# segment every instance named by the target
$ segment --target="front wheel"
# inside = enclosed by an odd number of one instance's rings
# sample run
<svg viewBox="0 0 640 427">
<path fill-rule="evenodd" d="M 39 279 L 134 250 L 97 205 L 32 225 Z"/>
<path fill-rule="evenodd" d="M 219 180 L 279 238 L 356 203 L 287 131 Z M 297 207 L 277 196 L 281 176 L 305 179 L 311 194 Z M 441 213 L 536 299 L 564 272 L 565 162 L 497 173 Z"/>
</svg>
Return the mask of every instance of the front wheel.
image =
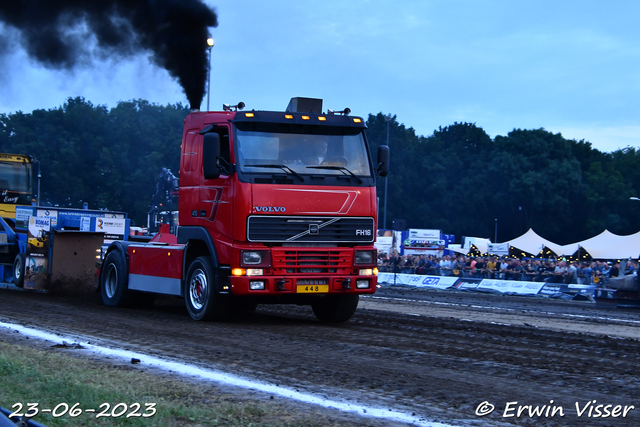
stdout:
<svg viewBox="0 0 640 427">
<path fill-rule="evenodd" d="M 355 294 L 348 294 L 346 295 L 327 295 L 320 300 L 312 304 L 312 310 L 316 317 L 322 322 L 337 323 L 345 322 L 351 318 L 355 312 L 357 308 L 359 300 L 359 295 Z"/>
<path fill-rule="evenodd" d="M 203 256 L 195 259 L 191 264 L 187 273 L 184 296 L 186 308 L 190 316 L 195 320 L 220 320 L 227 317 L 230 311 L 230 304 L 226 304 L 221 295 L 215 293 L 215 286 L 216 276 L 209 256 Z"/>
<path fill-rule="evenodd" d="M 18 253 L 14 261 L 13 268 L 13 282 L 16 287 L 23 288 L 24 284 L 25 274 L 25 263 L 26 257 L 24 253 Z"/>
</svg>

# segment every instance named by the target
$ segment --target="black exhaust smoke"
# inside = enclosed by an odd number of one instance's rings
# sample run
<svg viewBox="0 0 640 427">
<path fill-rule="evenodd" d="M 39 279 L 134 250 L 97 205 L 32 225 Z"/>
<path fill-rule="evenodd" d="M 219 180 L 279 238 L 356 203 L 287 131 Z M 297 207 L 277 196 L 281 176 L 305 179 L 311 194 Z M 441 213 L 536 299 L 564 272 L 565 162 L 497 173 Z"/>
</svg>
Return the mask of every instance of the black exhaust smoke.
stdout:
<svg viewBox="0 0 640 427">
<path fill-rule="evenodd" d="M 0 36 L 4 39 L 0 46 L 0 51 L 16 44 L 22 45 L 29 55 L 47 68 L 70 70 L 78 66 L 87 66 L 94 59 L 121 58 L 149 52 L 152 62 L 168 71 L 181 85 L 192 108 L 199 108 L 204 96 L 208 66 L 207 43 L 210 27 L 218 27 L 217 14 L 200 0 L 0 0 L 0 21 L 5 25 L 0 27 Z"/>
</svg>

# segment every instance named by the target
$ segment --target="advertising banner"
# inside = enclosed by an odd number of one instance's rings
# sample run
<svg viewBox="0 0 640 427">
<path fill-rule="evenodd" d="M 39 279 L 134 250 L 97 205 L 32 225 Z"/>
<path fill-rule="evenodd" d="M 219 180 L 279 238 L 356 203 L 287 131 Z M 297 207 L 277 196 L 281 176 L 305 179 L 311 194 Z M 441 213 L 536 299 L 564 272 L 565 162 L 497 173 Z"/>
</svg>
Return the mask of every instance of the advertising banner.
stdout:
<svg viewBox="0 0 640 427">
<path fill-rule="evenodd" d="M 457 277 L 449 276 L 433 276 L 410 274 L 379 273 L 377 282 L 382 283 L 404 285 L 442 289 L 448 288 L 454 285 L 458 279 Z"/>
<path fill-rule="evenodd" d="M 56 228 L 58 223 L 58 210 L 52 209 L 48 209 L 44 208 L 46 209 L 37 209 L 36 212 L 36 216 L 39 217 L 43 217 L 50 218 L 51 222 L 51 224 L 50 222 L 51 227 Z"/>
<path fill-rule="evenodd" d="M 91 219 L 92 218 L 84 216 L 86 217 L 81 217 L 80 224 L 80 231 L 91 231 Z"/>
<path fill-rule="evenodd" d="M 47 289 L 48 281 L 49 232 L 51 231 L 51 218 L 45 217 L 35 217 L 31 216 L 28 222 L 28 236 L 27 251 L 25 265 L 25 273 L 24 288 L 29 289 L 37 289 L 42 290 Z"/>
<path fill-rule="evenodd" d="M 393 243 L 393 237 L 391 236 L 378 236 L 374 245 L 378 251 L 388 254 L 392 253 Z"/>
<path fill-rule="evenodd" d="M 476 289 L 480 290 L 497 292 L 505 294 L 532 295 L 537 295 L 544 286 L 544 282 L 507 281 L 505 280 L 483 279 Z"/>
<path fill-rule="evenodd" d="M 411 239 L 437 240 L 441 240 L 441 230 L 429 229 L 408 229 L 408 238 Z"/>
<path fill-rule="evenodd" d="M 511 295 L 555 297 L 563 295 L 569 297 L 595 295 L 595 286 L 587 285 L 547 284 L 543 282 L 514 281 L 476 278 L 460 278 L 453 276 L 432 276 L 412 274 L 385 273 L 378 273 L 378 284 L 390 284 L 439 289 L 455 289 L 467 291 L 488 292 Z"/>
<path fill-rule="evenodd" d="M 539 295 L 544 296 L 555 296 L 559 294 L 576 295 L 586 295 L 595 296 L 595 286 L 591 285 L 565 284 L 544 284 L 539 293 Z"/>
<path fill-rule="evenodd" d="M 375 246 L 382 252 L 389 254 L 393 253 L 394 251 L 400 253 L 401 249 L 402 236 L 402 232 L 398 231 L 389 230 L 381 229 L 377 229 L 377 236 Z"/>
<path fill-rule="evenodd" d="M 33 214 L 33 208 L 31 207 L 16 206 L 16 228 L 27 229 L 29 223 L 29 219 Z"/>
<path fill-rule="evenodd" d="M 95 232 L 104 232 L 104 243 L 107 244 L 112 242 L 115 240 L 124 240 L 124 236 L 128 234 L 127 223 L 128 220 L 124 218 L 95 218 L 91 220 L 95 222 Z"/>
<path fill-rule="evenodd" d="M 482 280 L 483 279 L 465 278 L 460 278 L 456 284 L 456 288 L 460 290 L 476 290 Z"/>
</svg>

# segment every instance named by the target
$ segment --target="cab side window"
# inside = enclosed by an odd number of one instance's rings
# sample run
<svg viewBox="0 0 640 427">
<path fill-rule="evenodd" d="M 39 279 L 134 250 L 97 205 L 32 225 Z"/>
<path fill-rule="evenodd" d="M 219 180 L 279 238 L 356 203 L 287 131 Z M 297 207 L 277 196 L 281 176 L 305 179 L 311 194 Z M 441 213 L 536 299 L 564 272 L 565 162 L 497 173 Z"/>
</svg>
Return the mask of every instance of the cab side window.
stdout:
<svg viewBox="0 0 640 427">
<path fill-rule="evenodd" d="M 225 170 L 230 173 L 231 171 L 231 154 L 229 134 L 229 127 L 225 126 L 216 126 L 213 131 L 217 133 L 220 137 L 220 156 L 219 165 L 223 171 L 223 175 L 228 175 L 228 173 L 224 172 Z"/>
</svg>

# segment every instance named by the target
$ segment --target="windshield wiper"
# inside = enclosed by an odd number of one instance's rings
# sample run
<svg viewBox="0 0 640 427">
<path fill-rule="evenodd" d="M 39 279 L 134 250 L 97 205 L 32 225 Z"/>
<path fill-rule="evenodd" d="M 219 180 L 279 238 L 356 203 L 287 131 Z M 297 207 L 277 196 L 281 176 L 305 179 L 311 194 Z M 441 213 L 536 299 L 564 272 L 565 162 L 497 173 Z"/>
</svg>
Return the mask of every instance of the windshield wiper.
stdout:
<svg viewBox="0 0 640 427">
<path fill-rule="evenodd" d="M 304 178 L 296 172 L 287 166 L 285 165 L 270 164 L 266 164 L 266 165 L 261 164 L 259 165 L 245 165 L 242 167 L 252 167 L 273 168 L 278 168 L 283 170 L 284 171 L 292 174 L 299 178 L 302 181 L 304 181 Z"/>
<path fill-rule="evenodd" d="M 326 165 L 328 166 L 307 166 L 307 168 L 319 169 L 334 170 L 338 170 L 342 172 L 346 175 L 350 175 L 354 178 L 361 184 L 363 183 L 363 180 L 361 179 L 348 169 L 346 167 L 340 166 L 330 166 Z"/>
</svg>

